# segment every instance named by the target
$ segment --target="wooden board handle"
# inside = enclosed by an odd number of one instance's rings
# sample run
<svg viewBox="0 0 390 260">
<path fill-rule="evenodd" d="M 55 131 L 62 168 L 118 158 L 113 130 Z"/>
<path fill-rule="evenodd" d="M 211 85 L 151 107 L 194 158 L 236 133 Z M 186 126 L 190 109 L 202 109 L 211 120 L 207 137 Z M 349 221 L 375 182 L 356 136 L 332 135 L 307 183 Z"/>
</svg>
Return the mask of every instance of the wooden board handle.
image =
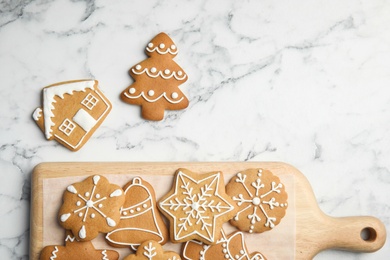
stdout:
<svg viewBox="0 0 390 260">
<path fill-rule="evenodd" d="M 386 230 L 384 225 L 378 218 L 367 216 L 334 218 L 332 217 L 326 216 L 325 226 L 323 230 L 328 234 L 328 238 L 324 249 L 336 248 L 346 250 L 364 252 L 373 252 L 379 250 L 384 244 L 386 240 Z"/>
</svg>

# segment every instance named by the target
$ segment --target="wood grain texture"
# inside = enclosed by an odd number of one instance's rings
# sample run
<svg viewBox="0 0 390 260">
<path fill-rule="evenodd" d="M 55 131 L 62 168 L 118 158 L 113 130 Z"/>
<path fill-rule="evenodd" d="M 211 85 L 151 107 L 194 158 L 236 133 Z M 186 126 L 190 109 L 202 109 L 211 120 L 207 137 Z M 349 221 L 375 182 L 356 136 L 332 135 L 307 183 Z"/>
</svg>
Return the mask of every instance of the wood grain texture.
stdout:
<svg viewBox="0 0 390 260">
<path fill-rule="evenodd" d="M 382 222 L 376 218 L 367 216 L 335 218 L 326 215 L 319 208 L 311 187 L 304 175 L 295 168 L 288 164 L 276 162 L 208 162 L 203 163 L 191 162 L 148 163 L 144 162 L 130 163 L 92 163 L 44 163 L 37 166 L 34 170 L 32 180 L 32 195 L 30 245 L 30 259 L 38 259 L 39 253 L 43 246 L 43 203 L 42 199 L 43 191 L 43 180 L 49 178 L 56 178 L 97 174 L 128 174 L 149 175 L 153 174 L 162 175 L 173 175 L 177 168 L 187 168 L 199 172 L 221 171 L 228 174 L 232 174 L 250 168 L 264 168 L 270 170 L 277 176 L 292 175 L 294 181 L 295 203 L 295 255 L 289 259 L 311 259 L 322 250 L 333 248 L 355 251 L 368 252 L 376 251 L 384 245 L 386 238 L 386 231 Z M 367 236 L 364 240 L 361 235 L 362 230 L 366 230 Z"/>
</svg>

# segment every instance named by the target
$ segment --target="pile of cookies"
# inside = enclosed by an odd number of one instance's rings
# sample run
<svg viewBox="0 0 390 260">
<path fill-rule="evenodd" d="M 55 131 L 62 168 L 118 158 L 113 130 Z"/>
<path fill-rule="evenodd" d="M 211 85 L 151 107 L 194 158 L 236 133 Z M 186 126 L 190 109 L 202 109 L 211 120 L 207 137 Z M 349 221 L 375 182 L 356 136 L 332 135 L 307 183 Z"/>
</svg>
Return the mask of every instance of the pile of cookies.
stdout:
<svg viewBox="0 0 390 260">
<path fill-rule="evenodd" d="M 244 242 L 244 232 L 260 233 L 274 229 L 286 214 L 287 206 L 287 194 L 284 186 L 276 176 L 266 169 L 250 169 L 237 173 L 225 186 L 222 172 L 195 173 L 181 167 L 175 173 L 171 190 L 157 201 L 153 186 L 140 177 L 135 177 L 122 188 L 109 182 L 104 176 L 96 175 L 88 177 L 84 181 L 68 185 L 63 194 L 63 202 L 58 213 L 58 222 L 65 230 L 65 245 L 46 246 L 41 252 L 40 259 L 103 259 L 107 260 L 119 259 L 119 254 L 114 250 L 96 250 L 91 241 L 104 232 L 107 243 L 113 247 L 126 247 L 134 252 L 123 259 L 167 260 L 182 259 L 202 259 L 259 260 L 267 258 L 260 252 L 249 253 Z M 164 251 L 162 246 L 169 241 L 175 243 L 182 243 L 181 255 L 172 251 Z M 221 226 L 227 221 L 239 230 L 226 235 Z"/>
</svg>

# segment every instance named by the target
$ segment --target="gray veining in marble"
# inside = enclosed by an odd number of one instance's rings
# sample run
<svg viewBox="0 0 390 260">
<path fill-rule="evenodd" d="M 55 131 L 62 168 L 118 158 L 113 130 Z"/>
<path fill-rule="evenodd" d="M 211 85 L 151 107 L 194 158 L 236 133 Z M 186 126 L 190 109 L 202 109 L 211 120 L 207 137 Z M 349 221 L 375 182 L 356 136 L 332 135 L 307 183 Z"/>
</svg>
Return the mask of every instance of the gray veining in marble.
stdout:
<svg viewBox="0 0 390 260">
<path fill-rule="evenodd" d="M 0 206 L 0 259 L 28 259 L 30 181 L 33 167 L 43 161 L 283 161 L 294 165 L 304 173 L 311 183 L 321 208 L 328 214 L 335 216 L 372 215 L 378 217 L 390 228 L 390 206 L 389 202 L 390 172 L 390 2 L 385 0 L 253 1 L 214 0 L 206 1 L 165 1 L 41 0 L 2 0 L 0 4 Z M 82 150 L 73 154 L 53 141 L 48 142 L 30 117 L 33 111 L 39 105 L 41 88 L 52 83 L 79 78 L 95 78 L 99 80 L 101 88 L 114 105 L 112 112 Z M 190 98 L 190 107 L 183 111 L 169 111 L 162 122 L 148 122 L 140 118 L 140 107 L 127 105 L 119 99 L 119 93 L 134 81 L 127 74 L 129 68 L 146 57 L 143 51 L 146 44 L 153 36 L 162 31 L 168 33 L 178 45 L 179 53 L 175 60 L 189 75 L 189 80 L 179 88 Z M 315 259 L 388 259 L 390 248 L 387 243 L 380 251 L 370 254 L 330 251 L 319 254 Z"/>
</svg>

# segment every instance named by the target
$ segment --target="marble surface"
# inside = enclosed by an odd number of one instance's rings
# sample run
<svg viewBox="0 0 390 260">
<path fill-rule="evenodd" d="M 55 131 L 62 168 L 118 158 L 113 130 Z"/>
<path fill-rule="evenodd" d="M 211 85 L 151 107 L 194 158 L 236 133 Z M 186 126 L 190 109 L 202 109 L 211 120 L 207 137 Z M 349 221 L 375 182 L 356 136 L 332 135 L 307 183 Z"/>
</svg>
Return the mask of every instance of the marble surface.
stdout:
<svg viewBox="0 0 390 260">
<path fill-rule="evenodd" d="M 371 215 L 381 219 L 390 228 L 390 75 L 389 71 L 390 51 L 390 3 L 384 0 L 342 1 L 333 0 L 235 1 L 231 0 L 209 1 L 130 1 L 20 0 L 16 1 L 6 0 L 0 2 L 0 203 L 0 254 L 2 259 L 28 259 L 29 231 L 30 179 L 33 167 L 41 162 L 56 161 L 280 161 L 292 164 L 303 172 L 311 183 L 322 211 L 333 216 Z M 72 153 L 54 141 L 47 141 L 32 119 L 31 114 L 40 103 L 40 89 L 52 83 L 81 78 L 99 79 L 101 88 L 113 104 L 113 109 L 104 123 L 80 151 Z M 162 122 L 149 122 L 140 118 L 140 107 L 126 104 L 119 99 L 120 92 L 133 82 L 127 72 L 130 67 L 145 59 L 144 47 L 152 37 L 162 31 L 168 33 L 178 45 L 179 53 L 175 60 L 189 75 L 189 80 L 179 88 L 190 98 L 190 106 L 185 111 L 169 111 Z M 388 242 L 380 251 L 371 254 L 331 251 L 322 252 L 314 259 L 389 259 L 390 249 Z"/>
</svg>

